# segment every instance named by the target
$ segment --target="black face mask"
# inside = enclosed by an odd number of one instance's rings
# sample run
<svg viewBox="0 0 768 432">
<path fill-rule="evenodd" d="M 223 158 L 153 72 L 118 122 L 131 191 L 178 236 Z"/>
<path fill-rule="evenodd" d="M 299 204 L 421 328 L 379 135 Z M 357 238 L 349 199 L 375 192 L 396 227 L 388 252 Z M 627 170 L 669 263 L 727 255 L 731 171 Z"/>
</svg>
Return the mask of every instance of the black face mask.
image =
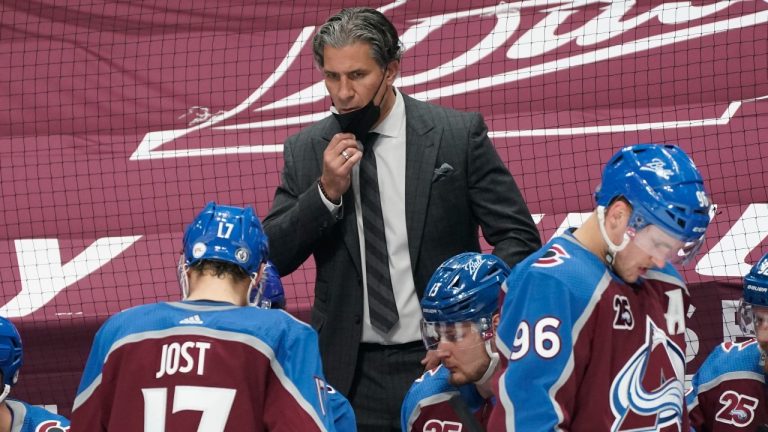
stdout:
<svg viewBox="0 0 768 432">
<path fill-rule="evenodd" d="M 363 141 L 368 133 L 379 118 L 381 112 L 380 105 L 374 105 L 374 100 L 386 76 L 386 70 L 376 92 L 370 101 L 363 107 L 354 111 L 343 113 L 333 113 L 343 133 L 353 133 L 358 140 Z"/>
</svg>

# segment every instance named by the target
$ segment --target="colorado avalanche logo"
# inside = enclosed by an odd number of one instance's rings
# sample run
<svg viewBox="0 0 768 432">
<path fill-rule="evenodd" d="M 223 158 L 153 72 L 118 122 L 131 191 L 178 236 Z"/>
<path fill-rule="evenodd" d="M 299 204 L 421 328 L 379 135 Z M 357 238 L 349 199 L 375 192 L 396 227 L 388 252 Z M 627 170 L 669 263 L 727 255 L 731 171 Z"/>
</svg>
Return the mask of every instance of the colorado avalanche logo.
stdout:
<svg viewBox="0 0 768 432">
<path fill-rule="evenodd" d="M 553 267 L 563 263 L 565 258 L 566 259 L 571 257 L 564 248 L 560 245 L 554 244 L 537 260 L 532 265 L 536 267 Z"/>
<path fill-rule="evenodd" d="M 684 386 L 682 380 L 685 362 L 685 353 L 648 317 L 646 324 L 646 342 L 625 365 L 613 381 L 611 388 L 611 408 L 615 418 L 611 431 L 657 431 L 668 426 L 679 425 L 682 420 L 684 399 Z"/>
<path fill-rule="evenodd" d="M 35 432 L 69 432 L 71 427 L 62 425 L 61 421 L 55 420 L 50 420 L 39 424 L 35 430 Z"/>
</svg>

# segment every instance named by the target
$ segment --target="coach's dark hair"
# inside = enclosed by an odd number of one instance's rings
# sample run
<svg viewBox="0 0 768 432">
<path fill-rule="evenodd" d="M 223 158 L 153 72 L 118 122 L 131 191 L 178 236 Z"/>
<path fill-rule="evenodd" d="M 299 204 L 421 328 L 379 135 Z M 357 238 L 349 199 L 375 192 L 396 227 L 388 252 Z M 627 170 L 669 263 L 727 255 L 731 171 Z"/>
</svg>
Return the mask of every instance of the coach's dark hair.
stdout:
<svg viewBox="0 0 768 432">
<path fill-rule="evenodd" d="M 370 8 L 348 8 L 342 10 L 337 14 L 329 18 L 319 29 L 313 40 L 313 49 L 314 59 L 317 65 L 322 68 L 324 64 L 323 52 L 326 45 L 335 48 L 341 48 L 357 42 L 365 42 L 371 45 L 371 54 L 375 61 L 384 69 L 391 61 L 400 59 L 402 52 L 402 48 L 396 28 L 381 12 Z"/>
</svg>

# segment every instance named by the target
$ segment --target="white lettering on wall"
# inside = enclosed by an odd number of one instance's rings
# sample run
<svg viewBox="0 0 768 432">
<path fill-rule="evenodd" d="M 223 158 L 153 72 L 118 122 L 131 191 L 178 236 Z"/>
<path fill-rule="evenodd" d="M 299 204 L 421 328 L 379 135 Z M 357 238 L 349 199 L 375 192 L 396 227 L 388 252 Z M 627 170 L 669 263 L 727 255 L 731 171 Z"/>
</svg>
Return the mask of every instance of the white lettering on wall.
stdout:
<svg viewBox="0 0 768 432">
<path fill-rule="evenodd" d="M 38 310 L 50 301 L 62 290 L 84 278 L 107 263 L 134 244 L 141 236 L 109 237 L 98 239 L 70 261 L 62 266 L 58 239 L 21 239 L 15 241 L 15 247 L 21 281 L 21 291 L 12 299 L 0 308 L 0 315 L 10 318 L 26 316 Z"/>
</svg>

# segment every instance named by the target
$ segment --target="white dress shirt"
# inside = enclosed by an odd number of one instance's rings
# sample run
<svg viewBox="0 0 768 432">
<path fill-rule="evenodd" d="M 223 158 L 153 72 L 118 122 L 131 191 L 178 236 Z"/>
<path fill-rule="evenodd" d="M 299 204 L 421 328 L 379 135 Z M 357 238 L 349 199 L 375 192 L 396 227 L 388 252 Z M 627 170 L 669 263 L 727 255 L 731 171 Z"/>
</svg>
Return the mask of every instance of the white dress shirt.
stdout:
<svg viewBox="0 0 768 432">
<path fill-rule="evenodd" d="M 360 245 L 364 292 L 364 308 L 362 342 L 385 344 L 398 344 L 416 341 L 420 339 L 421 310 L 413 279 L 408 243 L 405 207 L 406 141 L 406 120 L 403 96 L 395 89 L 396 99 L 391 111 L 372 131 L 380 134 L 374 145 L 374 151 L 376 158 L 378 181 L 388 254 L 391 279 L 399 316 L 399 320 L 389 333 L 385 334 L 374 328 L 370 323 L 367 286 L 364 231 L 359 189 L 359 164 L 352 169 L 352 185 L 355 201 L 355 211 Z M 327 208 L 336 215 L 341 205 L 334 205 L 319 192 Z"/>
</svg>

